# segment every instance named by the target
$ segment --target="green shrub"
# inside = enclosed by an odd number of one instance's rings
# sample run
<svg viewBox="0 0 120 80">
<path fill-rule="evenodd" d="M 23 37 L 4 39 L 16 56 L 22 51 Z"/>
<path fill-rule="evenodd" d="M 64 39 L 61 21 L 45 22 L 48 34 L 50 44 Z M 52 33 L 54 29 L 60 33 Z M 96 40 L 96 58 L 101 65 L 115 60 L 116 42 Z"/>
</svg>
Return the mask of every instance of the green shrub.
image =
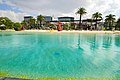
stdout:
<svg viewBox="0 0 120 80">
<path fill-rule="evenodd" d="M 14 28 L 16 31 L 20 31 L 22 29 L 22 25 L 21 24 L 17 22 L 18 23 L 14 23 Z"/>
</svg>

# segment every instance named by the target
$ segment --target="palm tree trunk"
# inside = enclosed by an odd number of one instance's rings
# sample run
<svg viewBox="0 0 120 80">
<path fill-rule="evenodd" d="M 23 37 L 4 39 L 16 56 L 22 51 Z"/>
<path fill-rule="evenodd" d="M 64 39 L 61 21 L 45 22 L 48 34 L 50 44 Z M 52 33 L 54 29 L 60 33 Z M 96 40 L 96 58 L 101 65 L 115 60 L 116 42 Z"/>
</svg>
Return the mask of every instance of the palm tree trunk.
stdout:
<svg viewBox="0 0 120 80">
<path fill-rule="evenodd" d="M 96 19 L 95 30 L 97 29 L 97 17 Z"/>
<path fill-rule="evenodd" d="M 91 19 L 91 27 L 90 27 L 92 31 L 92 23 L 93 21 Z"/>
<path fill-rule="evenodd" d="M 114 22 L 112 20 L 112 29 L 111 27 L 112 31 L 114 27 Z"/>
<path fill-rule="evenodd" d="M 81 14 L 80 16 L 79 27 L 80 30 L 81 28 Z"/>
<path fill-rule="evenodd" d="M 39 29 L 39 20 L 37 23 L 37 29 Z"/>
<path fill-rule="evenodd" d="M 110 30 L 112 30 L 113 24 L 111 20 L 110 25 Z"/>
<path fill-rule="evenodd" d="M 41 28 L 41 23 L 42 23 L 40 20 L 40 26 Z"/>
</svg>

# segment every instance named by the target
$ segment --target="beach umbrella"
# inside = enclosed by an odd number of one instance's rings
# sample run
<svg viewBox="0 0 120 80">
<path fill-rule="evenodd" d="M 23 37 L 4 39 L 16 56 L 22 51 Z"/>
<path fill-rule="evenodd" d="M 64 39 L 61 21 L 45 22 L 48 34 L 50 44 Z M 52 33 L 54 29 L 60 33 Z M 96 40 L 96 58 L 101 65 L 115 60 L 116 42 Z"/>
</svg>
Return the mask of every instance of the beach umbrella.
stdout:
<svg viewBox="0 0 120 80">
<path fill-rule="evenodd" d="M 60 26 L 58 26 L 57 30 L 60 31 L 62 31 L 62 27 Z"/>
<path fill-rule="evenodd" d="M 58 24 L 62 24 L 62 22 L 58 22 Z"/>
</svg>

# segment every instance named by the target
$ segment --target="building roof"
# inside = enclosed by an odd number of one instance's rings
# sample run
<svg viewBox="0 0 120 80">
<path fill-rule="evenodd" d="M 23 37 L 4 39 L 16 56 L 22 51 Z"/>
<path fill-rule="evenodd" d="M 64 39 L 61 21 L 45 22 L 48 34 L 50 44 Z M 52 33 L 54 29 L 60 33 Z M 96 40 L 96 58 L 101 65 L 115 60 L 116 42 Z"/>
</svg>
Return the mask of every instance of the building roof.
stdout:
<svg viewBox="0 0 120 80">
<path fill-rule="evenodd" d="M 58 19 L 61 18 L 75 18 L 73 17 L 58 17 Z"/>
<path fill-rule="evenodd" d="M 82 20 L 84 22 L 96 22 L 96 20 L 94 19 L 86 19 Z M 97 21 L 101 21 L 103 19 L 97 19 Z M 73 20 L 76 21 L 80 21 L 80 20 Z"/>
<path fill-rule="evenodd" d="M 96 20 L 94 19 L 85 19 L 81 21 L 85 22 L 96 22 Z M 101 21 L 103 19 L 97 19 L 97 21 Z"/>
<path fill-rule="evenodd" d="M 33 16 L 24 16 L 24 18 L 33 18 Z"/>
<path fill-rule="evenodd" d="M 53 16 L 43 16 L 46 17 L 51 18 Z"/>
</svg>

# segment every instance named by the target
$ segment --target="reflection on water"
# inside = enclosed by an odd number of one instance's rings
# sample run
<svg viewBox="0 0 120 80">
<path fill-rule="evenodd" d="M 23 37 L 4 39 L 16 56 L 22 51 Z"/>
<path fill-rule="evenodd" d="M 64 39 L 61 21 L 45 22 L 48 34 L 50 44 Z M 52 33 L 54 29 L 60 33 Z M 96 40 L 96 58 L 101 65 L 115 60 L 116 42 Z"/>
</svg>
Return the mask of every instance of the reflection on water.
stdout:
<svg viewBox="0 0 120 80">
<path fill-rule="evenodd" d="M 104 38 L 103 41 L 103 47 L 106 48 L 110 48 L 112 45 L 112 36 L 111 35 L 107 35 L 102 38 Z"/>
<path fill-rule="evenodd" d="M 116 35 L 115 38 L 115 46 L 116 46 L 120 47 L 120 35 Z"/>
<path fill-rule="evenodd" d="M 80 35 L 79 33 L 78 40 L 78 48 L 82 54 L 83 51 L 85 51 L 81 48 L 81 44 Z"/>
<path fill-rule="evenodd" d="M 119 75 L 120 77 L 120 71 L 119 73 L 120 67 L 120 58 L 119 60 L 120 54 L 120 35 L 99 34 L 70 34 L 66 33 L 66 34 L 59 33 L 53 34 L 55 33 L 33 33 L 29 35 L 28 34 L 30 33 L 4 33 L 12 36 L 7 36 L 2 33 L 0 33 L 0 44 L 0 72 L 10 72 L 8 73 L 12 75 L 10 76 L 20 76 L 24 75 L 28 76 L 32 78 L 49 77 L 56 77 L 61 78 L 59 77 L 66 78 L 72 77 L 75 78 L 100 78 L 98 77 L 105 78 L 114 78 L 118 79 Z"/>
</svg>

